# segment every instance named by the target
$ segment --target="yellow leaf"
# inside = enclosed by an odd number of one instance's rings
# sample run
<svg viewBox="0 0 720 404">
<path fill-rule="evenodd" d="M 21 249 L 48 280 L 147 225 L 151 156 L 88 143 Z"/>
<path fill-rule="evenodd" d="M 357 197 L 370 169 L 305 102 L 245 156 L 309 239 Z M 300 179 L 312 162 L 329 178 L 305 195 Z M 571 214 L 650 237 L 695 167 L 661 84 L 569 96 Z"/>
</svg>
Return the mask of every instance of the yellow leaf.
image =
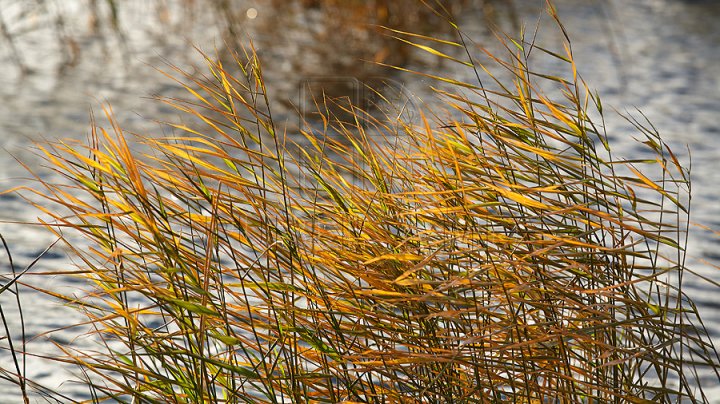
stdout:
<svg viewBox="0 0 720 404">
<path fill-rule="evenodd" d="M 418 261 L 423 259 L 423 256 L 414 254 L 385 254 L 380 256 L 379 256 L 366 261 L 363 263 L 366 265 L 380 261 L 385 261 L 389 260 L 398 261 Z"/>
</svg>

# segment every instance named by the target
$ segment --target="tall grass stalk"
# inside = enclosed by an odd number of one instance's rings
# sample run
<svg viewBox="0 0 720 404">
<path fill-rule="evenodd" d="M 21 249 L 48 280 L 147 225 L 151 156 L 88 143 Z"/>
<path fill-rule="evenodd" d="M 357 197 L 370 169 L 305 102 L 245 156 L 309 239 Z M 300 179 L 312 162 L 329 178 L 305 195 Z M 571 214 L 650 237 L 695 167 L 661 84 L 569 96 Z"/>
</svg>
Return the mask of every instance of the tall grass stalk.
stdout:
<svg viewBox="0 0 720 404">
<path fill-rule="evenodd" d="M 561 53 L 543 49 L 524 38 L 505 40 L 507 55 L 488 55 L 495 67 L 449 56 L 466 45 L 397 31 L 393 34 L 423 50 L 476 71 L 479 82 L 467 83 L 448 77 L 434 77 L 445 85 L 436 94 L 445 111 L 421 110 L 416 123 L 392 116 L 377 117 L 350 106 L 350 120 L 334 119 L 326 100 L 318 100 L 318 121 L 298 137 L 285 133 L 273 120 L 258 56 L 250 48 L 235 54 L 233 66 L 207 58 L 207 76 L 198 78 L 175 71 L 195 99 L 187 101 L 164 100 L 197 123 L 170 124 L 176 133 L 170 137 L 127 136 L 107 108 L 110 128 L 93 127 L 90 143 L 59 142 L 39 148 L 51 168 L 69 180 L 64 185 L 38 179 L 42 190 L 26 189 L 43 199 L 35 205 L 51 218 L 47 224 L 83 263 L 77 274 L 92 286 L 84 297 L 58 296 L 86 315 L 102 348 L 92 353 L 66 347 L 64 360 L 81 367 L 94 401 L 153 402 L 667 402 L 685 399 L 707 401 L 696 372 L 704 371 L 717 379 L 717 354 L 682 284 L 690 176 L 652 126 L 634 122 L 643 157 L 631 160 L 614 157 L 604 127 L 604 109 L 598 96 L 579 78 L 568 39 Z M 532 71 L 528 61 L 531 52 L 555 59 L 568 74 Z M 77 243 L 77 233 L 89 242 Z"/>
<path fill-rule="evenodd" d="M 0 294 L 7 293 L 13 294 L 17 310 L 18 322 L 12 325 L 6 314 L 7 306 L 0 305 L 0 317 L 5 335 L 1 340 L 6 340 L 7 346 L 12 362 L 12 368 L 0 368 L 0 379 L 18 385 L 23 403 L 29 403 L 29 392 L 31 388 L 36 391 L 43 391 L 43 387 L 27 379 L 27 365 L 26 361 L 27 351 L 27 338 L 25 326 L 25 318 L 21 301 L 19 284 L 21 278 L 33 268 L 60 240 L 52 243 L 22 270 L 18 271 L 9 246 L 5 238 L 0 233 L 0 238 L 10 271 L 9 277 L 2 275 L 3 282 L 0 286 Z M 19 346 L 16 345 L 15 339 L 19 339 Z"/>
</svg>

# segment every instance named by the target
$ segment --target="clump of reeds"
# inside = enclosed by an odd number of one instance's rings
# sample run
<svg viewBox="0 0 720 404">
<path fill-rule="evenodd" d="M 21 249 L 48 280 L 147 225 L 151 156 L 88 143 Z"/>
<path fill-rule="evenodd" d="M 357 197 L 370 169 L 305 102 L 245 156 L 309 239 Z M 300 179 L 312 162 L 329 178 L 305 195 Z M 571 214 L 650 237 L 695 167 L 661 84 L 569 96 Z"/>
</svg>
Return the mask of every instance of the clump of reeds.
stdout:
<svg viewBox="0 0 720 404">
<path fill-rule="evenodd" d="M 603 104 L 578 77 L 568 43 L 564 54 L 545 51 L 522 39 L 508 42 L 508 58 L 492 57 L 511 79 L 496 81 L 498 91 L 446 77 L 438 78 L 455 89 L 437 93 L 446 111 L 421 111 L 417 123 L 390 116 L 378 118 L 351 107 L 352 122 L 334 120 L 318 102 L 321 120 L 303 135 L 301 153 L 291 152 L 294 139 L 273 121 L 258 58 L 253 52 L 237 53 L 232 67 L 208 58 L 208 79 L 181 78 L 196 98 L 192 101 L 165 100 L 199 124 L 175 124 L 173 137 L 137 137 L 144 151 L 136 151 L 110 113 L 111 130 L 94 129 L 90 144 L 60 143 L 40 148 L 52 168 L 68 178 L 70 185 L 41 182 L 42 210 L 52 218 L 48 223 L 84 263 L 78 274 L 94 286 L 84 298 L 64 297 L 68 304 L 85 312 L 104 350 L 80 353 L 67 347 L 65 360 L 82 367 L 94 400 L 153 402 L 667 402 L 685 398 L 706 399 L 694 373 L 706 366 L 715 374 L 716 354 L 682 285 L 688 174 L 653 129 L 636 123 L 637 135 L 647 154 L 638 160 L 615 159 L 602 126 Z M 531 48 L 566 65 L 569 77 L 532 71 L 526 61 Z M 462 44 L 396 32 L 407 40 L 441 57 Z M 484 67 L 469 59 L 461 62 L 490 80 Z M 90 249 L 72 241 L 70 230 L 87 238 Z M 558 89 L 561 97 L 547 97 L 539 87 Z"/>
</svg>

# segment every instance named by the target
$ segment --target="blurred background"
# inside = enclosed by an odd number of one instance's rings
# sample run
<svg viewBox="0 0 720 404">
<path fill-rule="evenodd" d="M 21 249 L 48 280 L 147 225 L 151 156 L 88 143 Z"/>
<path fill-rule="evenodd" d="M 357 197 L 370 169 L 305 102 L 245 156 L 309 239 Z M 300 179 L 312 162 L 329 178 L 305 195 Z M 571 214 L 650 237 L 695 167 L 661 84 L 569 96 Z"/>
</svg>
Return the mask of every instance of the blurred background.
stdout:
<svg viewBox="0 0 720 404">
<path fill-rule="evenodd" d="M 365 84 L 433 107 L 432 81 L 381 66 L 387 64 L 477 83 L 474 73 L 396 41 L 380 26 L 443 38 L 456 39 L 456 33 L 430 9 L 415 0 L 0 0 L 0 191 L 28 183 L 24 163 L 49 180 L 54 173 L 39 168 L 33 143 L 61 138 L 85 139 L 89 133 L 91 109 L 99 116 L 102 102 L 111 104 L 120 124 L 130 132 L 163 135 L 169 130 L 158 122 L 185 119 L 152 96 L 185 97 L 182 87 L 155 69 L 170 71 L 170 63 L 194 75 L 203 73 L 202 57 L 194 47 L 230 61 L 228 50 L 253 43 L 262 61 L 275 118 L 292 130 L 298 126 L 297 112 L 306 113 L 309 98 L 322 92 L 332 97 L 344 97 L 363 106 L 372 106 L 378 98 Z M 603 105 L 624 112 L 643 111 L 687 166 L 692 158 L 692 221 L 720 230 L 720 122 L 720 2 L 711 0 L 555 0 L 555 4 L 571 38 L 580 73 L 603 100 Z M 455 14 L 472 50 L 484 47 L 501 54 L 494 32 L 516 34 L 524 27 L 531 36 L 538 26 L 537 41 L 557 49 L 564 37 L 544 13 L 545 0 L 446 0 L 441 4 Z M 39 214 L 14 194 L 0 194 L 0 233 L 6 238 L 18 268 L 27 264 L 53 241 L 52 236 L 37 226 L 13 222 L 35 222 Z M 22 292 L 26 323 L 30 352 L 53 354 L 52 341 L 84 343 L 75 330 L 44 335 L 48 331 L 78 319 L 57 304 L 27 288 Z M 691 230 L 688 265 L 703 275 L 720 282 L 720 243 L 718 236 L 697 226 Z M 81 387 L 65 382 L 74 370 L 61 368 L 40 356 L 30 359 L 27 376 L 82 399 Z M 714 340 L 720 341 L 720 303 L 710 288 L 690 276 L 686 281 L 701 309 Z M 606 125 L 616 156 L 638 157 L 631 124 L 610 112 Z M 36 271 L 62 271 L 72 264 L 61 247 L 56 247 L 37 264 Z M 28 275 L 25 279 L 58 289 L 79 287 L 72 278 L 59 275 L 53 278 Z M 0 402 L 14 402 L 18 391 L 10 382 L 0 380 Z M 7 293 L 0 296 L 12 324 L 20 325 L 12 306 L 14 297 Z M 533 69 L 553 73 L 553 63 L 538 60 Z M 0 253 L 0 273 L 8 274 L 7 253 Z M 0 368 L 11 364 L 5 351 L 1 353 Z"/>
</svg>

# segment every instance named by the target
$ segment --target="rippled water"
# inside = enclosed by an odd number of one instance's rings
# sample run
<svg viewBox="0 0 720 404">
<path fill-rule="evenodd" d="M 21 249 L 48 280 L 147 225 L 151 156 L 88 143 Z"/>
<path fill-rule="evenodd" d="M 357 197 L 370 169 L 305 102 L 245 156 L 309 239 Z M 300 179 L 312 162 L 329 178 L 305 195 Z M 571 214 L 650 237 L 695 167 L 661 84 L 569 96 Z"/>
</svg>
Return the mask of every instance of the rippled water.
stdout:
<svg viewBox="0 0 720 404">
<path fill-rule="evenodd" d="M 162 127 L 153 120 L 174 120 L 175 112 L 147 98 L 152 95 L 183 96 L 182 88 L 149 66 L 162 66 L 165 59 L 190 70 L 201 61 L 190 42 L 210 52 L 223 47 L 228 38 L 253 37 L 265 66 L 270 88 L 284 112 L 293 111 L 287 99 L 295 101 L 304 78 L 332 77 L 341 84 L 327 91 L 354 91 L 352 78 L 363 80 L 380 76 L 391 79 L 424 100 L 430 98 L 425 81 L 383 71 L 356 60 L 390 57 L 390 61 L 415 68 L 457 75 L 459 79 L 474 80 L 468 73 L 411 52 L 405 53 L 383 40 L 343 36 L 315 10 L 305 11 L 279 2 L 243 0 L 232 2 L 234 21 L 226 21 L 227 10 L 202 5 L 207 2 L 167 1 L 154 3 L 130 0 L 123 2 L 116 19 L 102 1 L 96 16 L 85 0 L 55 2 L 0 0 L 0 11 L 20 55 L 17 60 L 7 40 L 0 49 L 0 190 L 26 183 L 27 174 L 15 157 L 37 169 L 31 148 L 34 141 L 64 137 L 83 139 L 88 133 L 90 108 L 99 111 L 100 102 L 109 102 L 124 128 L 143 133 L 162 133 Z M 623 111 L 641 109 L 687 162 L 686 144 L 692 154 L 693 220 L 720 229 L 720 171 L 716 165 L 720 160 L 720 2 L 680 0 L 555 1 L 571 37 L 582 76 L 603 96 L 603 104 Z M 13 224 L 6 221 L 36 221 L 37 214 L 15 195 L 0 194 L 0 231 L 8 241 L 18 268 L 27 264 L 54 240 L 45 230 L 29 225 Z M 524 22 L 532 32 L 544 1 L 514 1 L 514 9 L 501 5 L 490 15 L 487 7 L 467 7 L 460 15 L 460 25 L 479 42 L 491 43 L 493 39 L 486 25 L 491 21 L 508 29 Z M 41 333 L 78 320 L 77 315 L 27 289 L 22 294 L 27 334 L 36 337 L 27 348 L 34 353 L 53 353 L 53 347 Z M 699 228 L 692 230 L 689 249 L 692 269 L 720 282 L 720 273 L 709 264 L 720 264 L 720 244 L 717 237 Z M 689 278 L 688 283 L 714 338 L 720 341 L 720 304 L 714 291 Z M 66 380 L 73 369 L 60 368 L 41 357 L 29 358 L 27 375 L 54 387 Z M 619 118 L 607 122 L 616 154 L 631 156 L 637 152 L 629 125 Z M 61 245 L 37 263 L 37 271 L 58 271 L 70 264 Z M 26 279 L 59 290 L 71 291 L 81 286 L 66 277 L 31 277 Z M 17 387 L 0 380 L 0 402 L 17 402 Z M 11 294 L 4 293 L 0 300 L 12 324 L 18 324 Z M 551 43 L 561 41 L 558 31 L 540 28 L 539 40 Z M 60 391 L 80 395 L 78 385 L 63 384 Z M 0 254 L 1 272 L 8 273 L 6 254 Z M 78 333 L 55 333 L 51 338 L 70 339 Z M 0 355 L 2 367 L 10 366 L 6 355 Z M 257 18 L 250 19 L 249 8 L 257 9 Z M 552 25 L 546 15 L 540 27 Z M 434 25 L 429 21 L 423 28 L 432 32 Z M 81 347 L 85 342 L 80 338 L 74 342 Z M 21 66 L 31 71 L 21 75 Z"/>
</svg>

